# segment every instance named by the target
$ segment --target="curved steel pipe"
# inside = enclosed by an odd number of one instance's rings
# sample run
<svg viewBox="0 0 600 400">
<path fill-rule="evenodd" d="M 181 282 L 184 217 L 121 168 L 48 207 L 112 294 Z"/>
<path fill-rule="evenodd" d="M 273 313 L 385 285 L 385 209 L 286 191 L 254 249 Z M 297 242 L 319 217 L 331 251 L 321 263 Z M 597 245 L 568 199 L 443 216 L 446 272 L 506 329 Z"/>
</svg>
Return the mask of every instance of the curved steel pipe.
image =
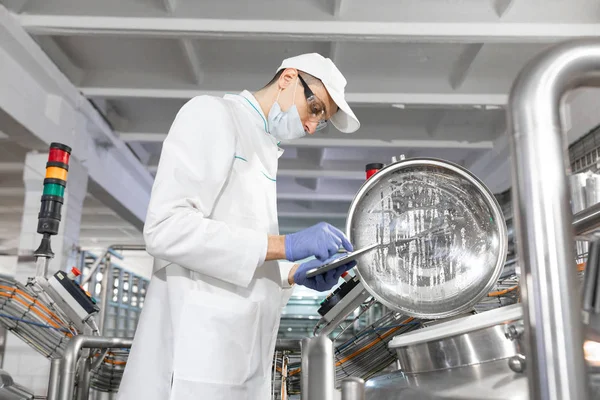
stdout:
<svg viewBox="0 0 600 400">
<path fill-rule="evenodd" d="M 583 333 L 580 313 L 581 299 L 576 294 L 576 270 L 571 267 L 575 259 L 573 240 L 572 214 L 569 202 L 570 194 L 566 174 L 567 159 L 566 146 L 561 129 L 560 104 L 565 94 L 578 87 L 600 84 L 598 78 L 600 70 L 600 40 L 585 39 L 567 42 L 549 49 L 528 63 L 514 82 L 509 98 L 508 121 L 512 160 L 514 220 L 522 275 L 521 285 L 525 320 L 528 328 L 525 333 L 530 399 L 576 400 L 588 398 L 588 383 L 583 354 Z"/>
<path fill-rule="evenodd" d="M 84 348 L 97 348 L 101 349 L 110 348 L 130 348 L 133 341 L 132 339 L 118 338 L 111 338 L 95 336 L 88 336 L 81 335 L 73 337 L 69 342 L 60 365 L 60 380 L 58 400 L 73 400 L 75 377 L 77 369 L 77 362 L 80 350 Z"/>
</svg>

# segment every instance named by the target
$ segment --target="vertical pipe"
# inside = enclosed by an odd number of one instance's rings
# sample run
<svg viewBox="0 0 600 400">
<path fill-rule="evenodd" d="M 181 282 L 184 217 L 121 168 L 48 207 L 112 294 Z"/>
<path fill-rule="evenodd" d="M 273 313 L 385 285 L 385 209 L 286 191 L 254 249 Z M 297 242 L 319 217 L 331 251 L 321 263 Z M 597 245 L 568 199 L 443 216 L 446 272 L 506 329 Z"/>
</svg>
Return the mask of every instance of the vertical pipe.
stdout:
<svg viewBox="0 0 600 400">
<path fill-rule="evenodd" d="M 318 336 L 316 337 L 303 339 L 301 344 L 302 348 L 301 357 L 301 396 L 302 400 L 333 400 L 335 388 L 335 372 L 333 343 L 327 336 Z"/>
<path fill-rule="evenodd" d="M 565 142 L 561 131 L 560 104 L 565 94 L 576 87 L 600 84 L 600 41 L 585 39 L 558 45 L 539 55 L 525 66 L 515 81 L 510 93 L 508 109 L 508 128 L 511 148 L 516 238 L 522 274 L 521 285 L 524 315 L 527 328 L 525 332 L 525 348 L 528 360 L 529 399 L 575 400 L 588 398 L 588 383 L 583 354 L 583 331 L 581 321 L 581 297 L 576 294 L 576 273 L 573 243 L 572 214 L 569 202 L 569 191 L 565 170 L 568 165 Z"/>
<path fill-rule="evenodd" d="M 59 386 L 60 380 L 60 376 L 61 358 L 55 358 L 51 359 L 51 363 L 49 381 L 48 389 L 47 400 L 58 400 Z"/>
<path fill-rule="evenodd" d="M 91 371 L 91 365 L 92 363 L 90 358 L 88 356 L 81 365 L 78 386 L 77 395 L 76 400 L 89 400 L 90 391 Z"/>
<path fill-rule="evenodd" d="M 341 384 L 341 390 L 342 400 L 365 400 L 365 383 L 363 379 L 355 377 L 350 377 L 343 380 Z"/>
<path fill-rule="evenodd" d="M 111 257 L 110 254 L 106 254 L 103 271 L 101 293 L 101 305 L 98 318 L 98 323 L 99 327 L 100 335 L 104 335 L 105 331 L 105 326 L 106 318 L 110 296 L 113 290 L 109 290 L 109 285 L 112 281 L 111 277 L 112 271 L 110 260 Z"/>
</svg>

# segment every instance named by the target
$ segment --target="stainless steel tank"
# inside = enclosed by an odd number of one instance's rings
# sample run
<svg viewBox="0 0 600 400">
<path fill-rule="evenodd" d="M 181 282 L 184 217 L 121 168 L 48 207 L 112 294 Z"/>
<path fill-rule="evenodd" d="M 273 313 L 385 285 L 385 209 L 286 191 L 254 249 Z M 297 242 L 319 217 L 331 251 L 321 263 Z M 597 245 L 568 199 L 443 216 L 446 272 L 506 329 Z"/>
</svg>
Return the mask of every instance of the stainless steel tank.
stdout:
<svg viewBox="0 0 600 400">
<path fill-rule="evenodd" d="M 367 382 L 366 393 L 366 400 L 420 400 L 447 399 L 457 400 L 478 399 L 527 400 L 527 378 L 523 373 L 525 366 L 525 360 L 521 354 L 522 310 L 521 305 L 517 304 L 478 314 L 437 324 L 393 339 L 389 347 L 397 353 L 401 370 L 393 373 L 375 378 Z"/>
<path fill-rule="evenodd" d="M 379 242 L 381 246 L 359 258 L 357 270 L 363 284 L 374 297 L 388 308 L 415 317 L 429 319 L 445 318 L 469 311 L 496 283 L 506 260 L 507 244 L 507 229 L 501 208 L 493 195 L 483 183 L 463 167 L 440 159 L 420 158 L 403 160 L 384 167 L 363 184 L 350 206 L 346 230 L 355 248 L 363 248 Z"/>
<path fill-rule="evenodd" d="M 521 306 L 504 308 L 463 318 L 455 317 L 470 312 L 497 282 L 506 261 L 507 247 L 507 229 L 502 210 L 492 193 L 478 178 L 461 166 L 440 159 L 421 158 L 403 160 L 387 166 L 371 177 L 360 189 L 350 207 L 346 230 L 356 249 L 378 243 L 384 245 L 358 259 L 357 272 L 368 291 L 389 309 L 432 322 L 428 327 L 394 338 L 389 347 L 397 354 L 400 371 L 370 380 L 366 383 L 366 399 L 414 399 L 523 398 L 498 395 L 507 385 L 520 395 L 527 392 L 526 380 L 508 368 L 508 359 L 519 355 L 519 342 L 505 337 L 506 325 L 521 319 Z M 460 397 L 465 393 L 472 397 Z"/>
</svg>

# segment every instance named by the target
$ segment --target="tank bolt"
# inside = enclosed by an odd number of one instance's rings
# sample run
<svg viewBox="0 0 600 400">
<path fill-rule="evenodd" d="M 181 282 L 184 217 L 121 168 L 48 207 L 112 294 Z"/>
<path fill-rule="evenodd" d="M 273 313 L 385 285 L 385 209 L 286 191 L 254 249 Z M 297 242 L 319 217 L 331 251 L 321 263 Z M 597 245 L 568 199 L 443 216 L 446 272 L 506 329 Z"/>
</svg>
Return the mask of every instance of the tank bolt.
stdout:
<svg viewBox="0 0 600 400">
<path fill-rule="evenodd" d="M 520 338 L 524 330 L 523 326 L 509 325 L 506 329 L 505 335 L 507 339 L 512 340 L 516 340 Z"/>
<path fill-rule="evenodd" d="M 513 371 L 517 373 L 522 373 L 525 371 L 526 365 L 526 360 L 524 356 L 520 354 L 519 354 L 509 358 L 508 363 L 509 368 Z"/>
</svg>

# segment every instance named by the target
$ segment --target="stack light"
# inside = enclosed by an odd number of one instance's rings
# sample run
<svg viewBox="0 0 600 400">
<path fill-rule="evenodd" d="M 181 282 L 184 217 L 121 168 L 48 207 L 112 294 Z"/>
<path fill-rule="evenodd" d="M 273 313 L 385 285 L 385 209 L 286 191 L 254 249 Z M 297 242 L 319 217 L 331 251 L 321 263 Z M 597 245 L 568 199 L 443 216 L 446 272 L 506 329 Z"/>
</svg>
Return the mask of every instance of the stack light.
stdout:
<svg viewBox="0 0 600 400">
<path fill-rule="evenodd" d="M 42 243 L 36 253 L 38 255 L 52 256 L 49 240 L 50 236 L 58 234 L 59 225 L 61 218 L 61 209 L 64 202 L 64 196 L 67 180 L 71 150 L 70 147 L 60 143 L 51 143 L 48 159 L 46 166 L 46 171 L 40 209 L 38 216 L 38 223 L 37 232 L 43 235 Z"/>
<path fill-rule="evenodd" d="M 370 179 L 373 175 L 383 168 L 385 166 L 381 163 L 370 163 L 365 166 L 366 176 L 366 180 Z"/>
</svg>

